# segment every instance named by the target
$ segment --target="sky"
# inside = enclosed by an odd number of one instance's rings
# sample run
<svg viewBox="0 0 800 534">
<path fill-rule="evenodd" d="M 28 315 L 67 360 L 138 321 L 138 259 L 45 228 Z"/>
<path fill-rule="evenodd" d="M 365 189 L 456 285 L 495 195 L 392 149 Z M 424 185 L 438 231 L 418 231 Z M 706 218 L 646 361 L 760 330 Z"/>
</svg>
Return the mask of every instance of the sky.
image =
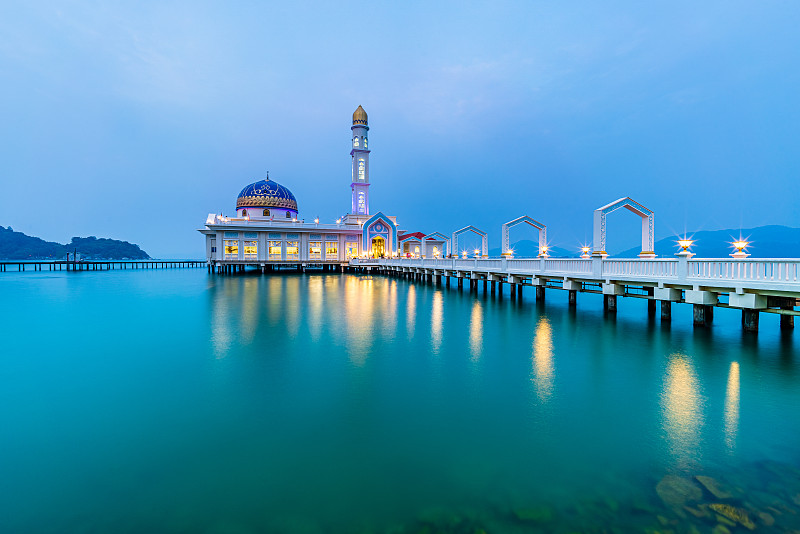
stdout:
<svg viewBox="0 0 800 534">
<path fill-rule="evenodd" d="M 205 243 L 198 231 L 209 212 L 233 214 L 239 190 L 267 175 L 295 193 L 302 218 L 332 222 L 350 209 L 350 130 L 352 113 L 359 104 L 370 114 L 370 211 L 396 215 L 402 230 L 447 233 L 470 224 L 488 232 L 490 249 L 500 245 L 500 225 L 525 213 L 547 225 L 550 244 L 573 250 L 592 240 L 592 210 L 626 195 L 654 211 L 656 238 L 696 231 L 778 224 L 800 227 L 800 1 L 514 2 L 91 2 L 66 0 L 55 2 L 2 2 L 0 10 L 0 225 L 58 242 L 89 235 L 132 241 L 156 257 L 202 257 Z M 608 217 L 608 251 L 622 250 L 640 243 L 639 218 L 624 209 Z M 516 227 L 511 239 L 536 239 L 535 229 Z"/>
</svg>

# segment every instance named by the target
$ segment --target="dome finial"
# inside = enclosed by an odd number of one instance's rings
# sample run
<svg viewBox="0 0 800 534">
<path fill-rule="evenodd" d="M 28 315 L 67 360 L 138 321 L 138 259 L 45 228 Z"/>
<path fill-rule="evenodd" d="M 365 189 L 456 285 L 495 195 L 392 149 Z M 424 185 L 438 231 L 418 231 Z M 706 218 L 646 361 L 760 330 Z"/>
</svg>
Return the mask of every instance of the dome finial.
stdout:
<svg viewBox="0 0 800 534">
<path fill-rule="evenodd" d="M 359 124 L 363 125 L 367 125 L 367 113 L 360 104 L 353 114 L 353 125 L 357 125 Z"/>
<path fill-rule="evenodd" d="M 266 174 L 266 180 L 268 181 L 270 180 L 269 176 L 269 172 L 267 169 Z"/>
</svg>

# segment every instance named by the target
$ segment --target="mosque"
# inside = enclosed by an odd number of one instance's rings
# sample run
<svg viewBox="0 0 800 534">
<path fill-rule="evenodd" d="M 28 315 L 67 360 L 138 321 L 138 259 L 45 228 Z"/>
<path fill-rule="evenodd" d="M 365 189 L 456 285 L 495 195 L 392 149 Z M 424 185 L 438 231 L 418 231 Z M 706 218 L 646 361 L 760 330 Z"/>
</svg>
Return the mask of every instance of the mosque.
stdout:
<svg viewBox="0 0 800 534">
<path fill-rule="evenodd" d="M 236 201 L 236 216 L 230 217 L 219 214 L 208 214 L 204 228 L 198 230 L 205 236 L 207 262 L 218 270 L 238 266 L 252 266 L 264 268 L 269 265 L 330 266 L 346 264 L 351 258 L 407 256 L 438 257 L 443 254 L 445 241 L 434 238 L 426 239 L 424 233 L 407 234 L 398 229 L 396 217 L 370 211 L 369 196 L 370 180 L 369 163 L 368 118 L 366 112 L 360 104 L 353 114 L 351 130 L 351 210 L 333 223 L 323 223 L 317 219 L 307 223 L 301 216 L 296 198 L 287 187 L 267 178 L 250 184 L 242 189 Z"/>
</svg>

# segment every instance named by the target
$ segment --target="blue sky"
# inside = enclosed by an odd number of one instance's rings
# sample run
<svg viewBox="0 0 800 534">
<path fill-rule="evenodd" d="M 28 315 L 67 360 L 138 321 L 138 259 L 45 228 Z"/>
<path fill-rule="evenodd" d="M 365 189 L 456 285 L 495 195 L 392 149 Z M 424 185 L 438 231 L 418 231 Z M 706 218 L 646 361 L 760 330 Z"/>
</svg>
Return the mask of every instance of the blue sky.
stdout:
<svg viewBox="0 0 800 534">
<path fill-rule="evenodd" d="M 298 199 L 302 217 L 333 220 L 350 208 L 350 114 L 361 103 L 370 115 L 371 209 L 397 215 L 402 229 L 448 232 L 471 223 L 489 232 L 491 248 L 499 245 L 501 223 L 525 213 L 547 224 L 551 244 L 573 249 L 591 238 L 592 209 L 627 195 L 655 211 L 657 238 L 696 229 L 742 228 L 765 224 L 800 226 L 800 32 L 800 2 L 407 2 L 401 3 L 127 2 L 2 2 L 0 13 L 0 224 L 62 243 L 74 235 L 97 235 L 134 241 L 156 256 L 200 256 L 204 247 L 197 231 L 210 211 L 232 213 L 238 191 L 266 174 L 290 188 Z M 638 243 L 639 220 L 625 210 L 609 218 L 608 250 L 623 250 Z M 536 238 L 532 230 L 517 229 L 512 238 Z"/>
</svg>

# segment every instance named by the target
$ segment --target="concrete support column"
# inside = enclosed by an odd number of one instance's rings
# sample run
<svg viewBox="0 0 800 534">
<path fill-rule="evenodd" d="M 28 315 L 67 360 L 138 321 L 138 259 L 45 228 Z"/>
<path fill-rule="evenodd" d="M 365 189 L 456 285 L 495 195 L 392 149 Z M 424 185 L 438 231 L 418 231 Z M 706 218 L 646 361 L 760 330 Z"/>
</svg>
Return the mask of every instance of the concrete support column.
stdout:
<svg viewBox="0 0 800 534">
<path fill-rule="evenodd" d="M 790 315 L 780 315 L 780 330 L 790 330 L 794 329 L 794 316 Z M 780 306 L 781 310 L 794 310 L 794 298 L 784 298 Z"/>
<path fill-rule="evenodd" d="M 704 305 L 698 304 L 693 304 L 693 322 L 694 326 L 706 326 L 710 325 L 713 320 L 713 306 Z"/>
<path fill-rule="evenodd" d="M 510 295 L 513 300 L 515 300 L 517 295 L 517 284 L 512 282 L 509 282 L 510 290 Z"/>
<path fill-rule="evenodd" d="M 660 301 L 661 309 L 661 322 L 671 322 L 671 301 L 662 300 Z"/>
<path fill-rule="evenodd" d="M 568 293 L 568 299 L 569 307 L 576 307 L 577 303 L 577 291 L 575 290 L 569 290 Z"/>
<path fill-rule="evenodd" d="M 492 295 L 495 295 L 496 291 L 496 281 L 494 280 L 492 280 L 490 286 L 490 291 Z"/>
<path fill-rule="evenodd" d="M 758 333 L 759 317 L 759 311 L 755 309 L 742 309 L 742 325 L 745 332 Z"/>
<path fill-rule="evenodd" d="M 450 288 L 450 276 L 448 275 L 446 275 L 445 278 L 446 287 L 449 288 Z"/>
<path fill-rule="evenodd" d="M 485 295 L 487 291 L 487 284 L 488 284 L 487 280 L 484 279 L 483 282 L 483 291 Z"/>
<path fill-rule="evenodd" d="M 463 290 L 463 277 L 459 277 L 458 279 L 457 277 L 457 286 L 458 290 Z"/>
<path fill-rule="evenodd" d="M 604 311 L 605 311 L 611 314 L 616 314 L 617 310 L 617 295 L 612 295 L 606 294 L 604 301 Z"/>
<path fill-rule="evenodd" d="M 544 301 L 545 299 L 545 287 L 543 286 L 535 286 L 535 297 L 537 301 Z"/>
<path fill-rule="evenodd" d="M 523 285 L 524 284 L 521 283 L 517 284 L 517 289 L 518 297 L 521 299 L 523 295 Z"/>
</svg>

